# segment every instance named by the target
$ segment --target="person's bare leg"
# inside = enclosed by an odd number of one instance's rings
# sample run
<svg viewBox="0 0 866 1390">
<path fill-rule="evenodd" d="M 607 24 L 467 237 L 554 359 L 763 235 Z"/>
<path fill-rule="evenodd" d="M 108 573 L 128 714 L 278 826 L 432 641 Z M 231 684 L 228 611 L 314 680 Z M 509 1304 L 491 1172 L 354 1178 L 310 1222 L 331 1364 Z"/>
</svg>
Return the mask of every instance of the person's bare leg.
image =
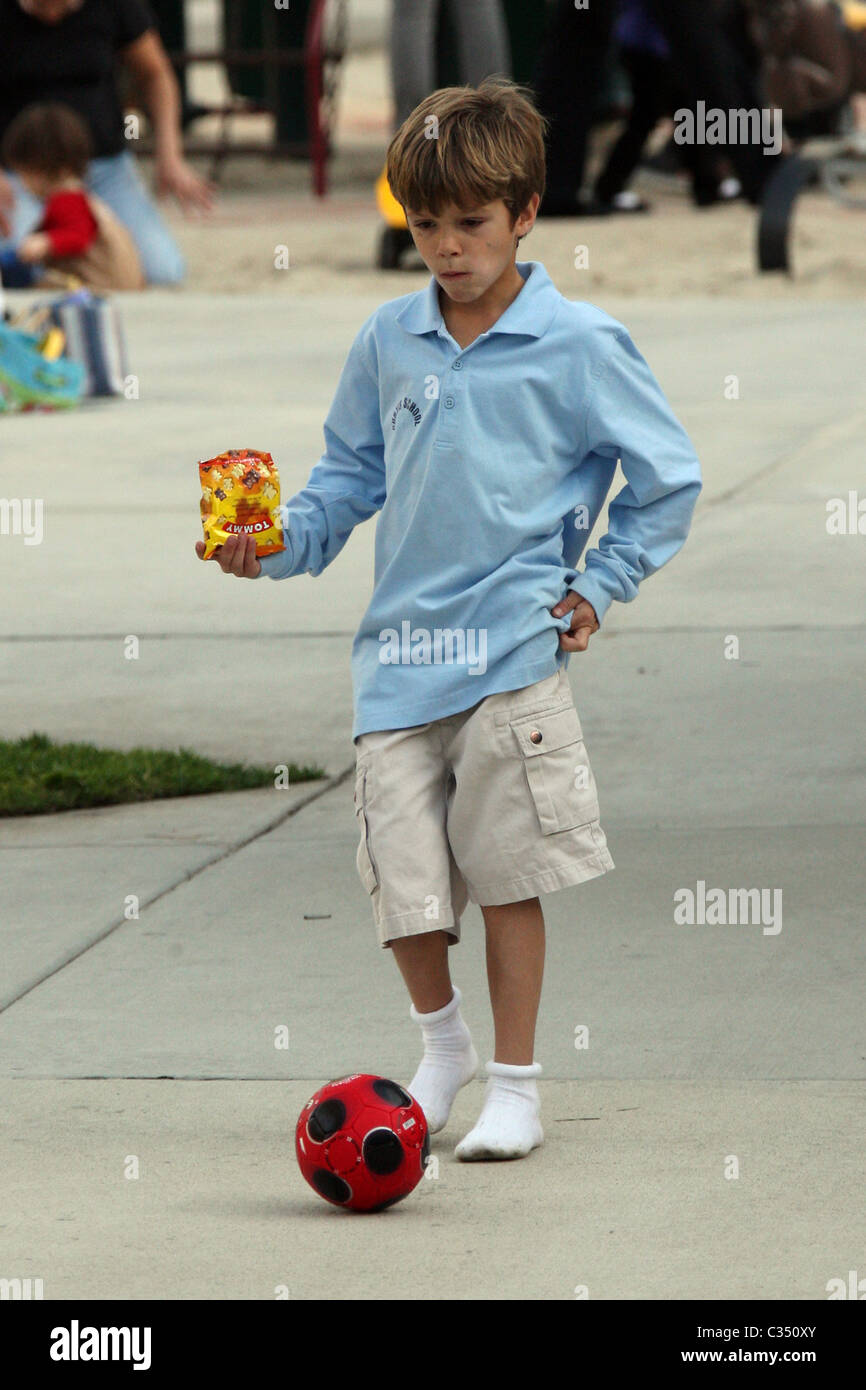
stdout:
<svg viewBox="0 0 866 1390">
<path fill-rule="evenodd" d="M 449 972 L 447 934 L 441 929 L 412 936 L 392 939 L 391 948 L 396 962 L 405 982 L 413 1004 L 419 1013 L 427 1013 L 438 1010 L 448 1004 L 452 997 L 453 988 Z"/>
<path fill-rule="evenodd" d="M 438 930 L 392 940 L 391 947 L 412 999 L 411 1017 L 420 1025 L 425 1052 L 408 1089 L 422 1107 L 431 1133 L 439 1131 L 446 1123 L 457 1091 L 474 1077 L 479 1061 L 468 1029 L 460 1013 L 461 993 L 451 982 L 448 961 L 448 939 L 444 930 Z"/>
<path fill-rule="evenodd" d="M 535 1029 L 542 987 L 545 953 L 545 926 L 539 898 L 535 897 L 518 902 L 482 908 L 486 932 L 486 952 L 488 981 L 495 1028 L 495 1062 L 528 1065 L 534 1061 Z"/>
<path fill-rule="evenodd" d="M 538 897 L 515 903 L 482 908 L 486 932 L 488 981 L 495 1026 L 495 1057 L 487 1064 L 488 1080 L 483 1108 L 477 1123 L 454 1150 L 460 1160 L 523 1158 L 544 1140 L 540 1117 L 540 1100 L 535 1079 L 542 1069 L 534 1059 L 535 1030 L 542 985 L 545 950 L 544 921 Z"/>
</svg>

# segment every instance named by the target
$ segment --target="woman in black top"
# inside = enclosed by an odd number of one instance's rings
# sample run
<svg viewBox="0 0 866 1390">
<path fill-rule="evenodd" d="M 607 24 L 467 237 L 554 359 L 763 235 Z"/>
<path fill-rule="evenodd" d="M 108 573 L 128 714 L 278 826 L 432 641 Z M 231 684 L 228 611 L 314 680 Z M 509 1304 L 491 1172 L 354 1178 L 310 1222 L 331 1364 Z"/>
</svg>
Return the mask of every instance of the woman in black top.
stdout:
<svg viewBox="0 0 866 1390">
<path fill-rule="evenodd" d="M 0 0 L 0 137 L 16 114 L 31 102 L 63 101 L 87 120 L 95 152 L 87 170 L 86 187 L 105 201 L 131 232 L 149 283 L 179 283 L 186 273 L 183 257 L 143 182 L 133 158 L 135 126 L 125 121 L 116 85 L 117 59 L 127 68 L 140 91 L 152 123 L 155 146 L 155 181 L 158 194 L 172 193 L 184 209 L 212 207 L 213 188 L 184 161 L 180 130 L 180 101 L 177 83 L 146 0 Z M 15 245 L 40 222 L 41 205 L 11 172 L 0 171 L 0 249 Z"/>
</svg>

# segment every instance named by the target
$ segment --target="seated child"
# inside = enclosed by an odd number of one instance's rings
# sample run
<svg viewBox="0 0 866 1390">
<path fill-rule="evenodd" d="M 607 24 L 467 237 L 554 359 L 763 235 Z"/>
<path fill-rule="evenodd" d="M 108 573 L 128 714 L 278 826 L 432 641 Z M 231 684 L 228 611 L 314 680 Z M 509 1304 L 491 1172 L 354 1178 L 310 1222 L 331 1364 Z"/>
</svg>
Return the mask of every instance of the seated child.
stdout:
<svg viewBox="0 0 866 1390">
<path fill-rule="evenodd" d="M 0 163 L 14 171 L 28 190 L 45 204 L 40 226 L 23 238 L 14 250 L 0 253 L 0 274 L 7 288 L 20 288 L 52 281 L 46 272 L 52 270 L 75 276 L 93 290 L 139 290 L 146 285 L 137 251 L 129 232 L 101 199 L 84 190 L 83 177 L 92 152 L 88 128 L 76 112 L 60 103 L 42 103 L 26 107 L 7 128 L 0 153 Z"/>
</svg>

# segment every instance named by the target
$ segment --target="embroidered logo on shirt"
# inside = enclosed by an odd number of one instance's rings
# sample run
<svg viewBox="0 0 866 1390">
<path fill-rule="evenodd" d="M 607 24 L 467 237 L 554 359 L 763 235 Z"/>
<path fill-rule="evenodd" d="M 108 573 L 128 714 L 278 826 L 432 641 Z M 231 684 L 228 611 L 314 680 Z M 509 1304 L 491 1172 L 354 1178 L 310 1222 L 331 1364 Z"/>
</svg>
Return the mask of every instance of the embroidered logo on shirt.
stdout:
<svg viewBox="0 0 866 1390">
<path fill-rule="evenodd" d="M 397 416 L 401 410 L 408 410 L 413 417 L 415 426 L 419 425 L 421 418 L 421 411 L 415 402 L 408 397 L 404 396 L 394 409 L 391 418 L 391 430 L 395 431 Z"/>
</svg>

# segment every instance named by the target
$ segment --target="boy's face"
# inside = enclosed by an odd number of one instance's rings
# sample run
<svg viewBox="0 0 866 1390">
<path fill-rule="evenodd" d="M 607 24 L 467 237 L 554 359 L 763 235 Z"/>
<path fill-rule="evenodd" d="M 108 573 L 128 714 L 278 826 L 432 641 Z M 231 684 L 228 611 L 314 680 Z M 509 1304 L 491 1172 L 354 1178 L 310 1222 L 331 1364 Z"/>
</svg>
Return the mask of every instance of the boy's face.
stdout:
<svg viewBox="0 0 866 1390">
<path fill-rule="evenodd" d="M 518 239 L 533 226 L 540 199 L 537 192 L 512 226 L 510 212 L 502 199 L 470 209 L 461 209 L 452 203 L 435 216 L 428 211 L 406 210 L 407 222 L 420 255 L 440 286 L 454 303 L 469 308 L 514 266 Z"/>
</svg>

